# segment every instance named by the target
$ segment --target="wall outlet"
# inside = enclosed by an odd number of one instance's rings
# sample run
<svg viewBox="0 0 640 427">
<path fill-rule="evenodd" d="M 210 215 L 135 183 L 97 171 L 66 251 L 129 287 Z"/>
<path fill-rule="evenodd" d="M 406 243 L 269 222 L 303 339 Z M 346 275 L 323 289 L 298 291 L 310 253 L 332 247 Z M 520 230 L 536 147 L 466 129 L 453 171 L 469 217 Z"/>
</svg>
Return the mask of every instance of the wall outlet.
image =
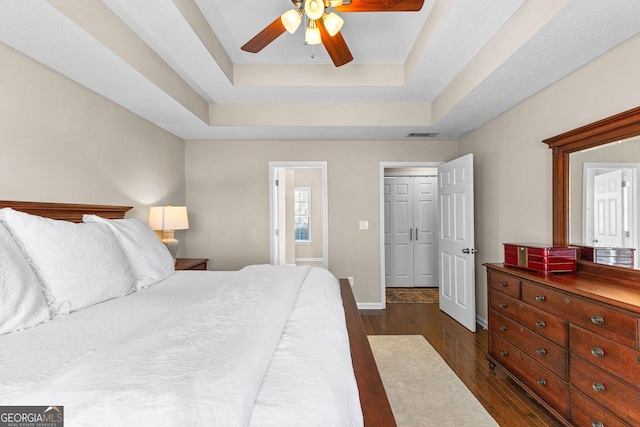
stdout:
<svg viewBox="0 0 640 427">
<path fill-rule="evenodd" d="M 354 285 L 354 279 L 353 277 L 349 277 L 347 278 L 350 285 L 352 288 Z"/>
<path fill-rule="evenodd" d="M 368 230 L 369 226 L 368 223 L 369 222 L 365 220 L 361 220 L 360 222 L 359 220 L 359 229 L 362 230 Z"/>
</svg>

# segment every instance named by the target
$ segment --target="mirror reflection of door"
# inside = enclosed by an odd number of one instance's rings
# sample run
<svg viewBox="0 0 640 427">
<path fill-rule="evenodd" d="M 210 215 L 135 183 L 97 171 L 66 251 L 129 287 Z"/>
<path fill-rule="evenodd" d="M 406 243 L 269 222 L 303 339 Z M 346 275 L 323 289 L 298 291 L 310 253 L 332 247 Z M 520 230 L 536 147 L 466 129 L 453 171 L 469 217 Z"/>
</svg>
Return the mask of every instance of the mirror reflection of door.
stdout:
<svg viewBox="0 0 640 427">
<path fill-rule="evenodd" d="M 593 234 L 592 240 L 596 246 L 624 247 L 624 236 L 629 233 L 629 229 L 623 223 L 623 209 L 627 209 L 627 202 L 626 191 L 623 195 L 623 186 L 622 169 L 595 176 L 593 188 L 594 213 Z"/>
<path fill-rule="evenodd" d="M 618 248 L 631 248 L 638 249 L 640 238 L 640 231 L 638 225 L 638 177 L 640 169 L 640 165 L 631 163 L 627 164 L 592 162 L 585 162 L 584 167 L 584 184 L 583 241 L 587 246 Z M 636 258 L 635 262 L 636 268 L 639 262 Z"/>
</svg>

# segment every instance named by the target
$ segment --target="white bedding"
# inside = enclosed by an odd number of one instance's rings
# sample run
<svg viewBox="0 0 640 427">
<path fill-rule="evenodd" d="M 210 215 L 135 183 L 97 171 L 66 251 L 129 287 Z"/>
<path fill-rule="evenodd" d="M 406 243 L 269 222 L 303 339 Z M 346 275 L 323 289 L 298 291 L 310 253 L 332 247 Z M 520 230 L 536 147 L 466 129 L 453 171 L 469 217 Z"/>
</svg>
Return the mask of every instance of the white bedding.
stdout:
<svg viewBox="0 0 640 427">
<path fill-rule="evenodd" d="M 352 367 L 338 284 L 327 270 L 302 267 L 252 266 L 236 272 L 181 271 L 151 288 L 93 306 L 30 329 L 0 337 L 0 405 L 64 405 L 66 425 L 134 425 L 309 426 L 357 426 L 363 424 L 358 394 Z"/>
</svg>

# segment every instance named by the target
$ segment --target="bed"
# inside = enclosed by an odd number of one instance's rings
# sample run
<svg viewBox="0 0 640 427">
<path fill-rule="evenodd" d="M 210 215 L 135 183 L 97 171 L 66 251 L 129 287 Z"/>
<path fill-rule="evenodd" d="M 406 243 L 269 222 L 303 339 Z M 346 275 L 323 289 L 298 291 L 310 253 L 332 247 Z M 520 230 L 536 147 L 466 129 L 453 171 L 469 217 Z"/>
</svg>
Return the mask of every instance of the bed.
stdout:
<svg viewBox="0 0 640 427">
<path fill-rule="evenodd" d="M 350 287 L 345 279 L 338 281 L 325 269 L 304 267 L 250 266 L 238 271 L 167 271 L 163 256 L 146 256 L 158 248 L 139 221 L 122 219 L 130 207 L 93 205 L 0 201 L 0 220 L 0 243 L 7 246 L 17 243 L 8 254 L 17 258 L 22 254 L 35 277 L 21 277 L 41 284 L 47 309 L 43 309 L 41 295 L 13 298 L 18 309 L 0 309 L 0 405 L 63 405 L 66 425 L 195 425 L 254 426 L 269 425 L 396 426 Z M 87 229 L 106 247 L 97 260 L 82 245 L 96 246 L 96 242 L 84 242 Z M 29 312 L 24 325 L 7 318 L 10 311 Z M 83 290 L 71 294 L 71 283 L 81 283 Z M 88 277 L 103 285 L 85 286 Z M 75 254 L 72 259 L 64 259 L 66 251 Z M 25 301 L 31 304 L 29 311 L 24 308 Z M 50 252 L 57 252 L 53 263 Z"/>
</svg>

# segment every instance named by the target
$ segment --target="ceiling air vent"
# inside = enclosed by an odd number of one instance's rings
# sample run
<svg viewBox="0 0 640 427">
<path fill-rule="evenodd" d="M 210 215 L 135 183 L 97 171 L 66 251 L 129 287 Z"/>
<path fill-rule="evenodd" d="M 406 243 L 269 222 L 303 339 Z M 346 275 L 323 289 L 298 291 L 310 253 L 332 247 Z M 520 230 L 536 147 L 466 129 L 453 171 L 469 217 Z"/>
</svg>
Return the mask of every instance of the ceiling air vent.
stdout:
<svg viewBox="0 0 640 427">
<path fill-rule="evenodd" d="M 406 137 L 411 138 L 431 138 L 439 135 L 439 133 L 427 132 L 414 132 L 407 134 Z"/>
</svg>

